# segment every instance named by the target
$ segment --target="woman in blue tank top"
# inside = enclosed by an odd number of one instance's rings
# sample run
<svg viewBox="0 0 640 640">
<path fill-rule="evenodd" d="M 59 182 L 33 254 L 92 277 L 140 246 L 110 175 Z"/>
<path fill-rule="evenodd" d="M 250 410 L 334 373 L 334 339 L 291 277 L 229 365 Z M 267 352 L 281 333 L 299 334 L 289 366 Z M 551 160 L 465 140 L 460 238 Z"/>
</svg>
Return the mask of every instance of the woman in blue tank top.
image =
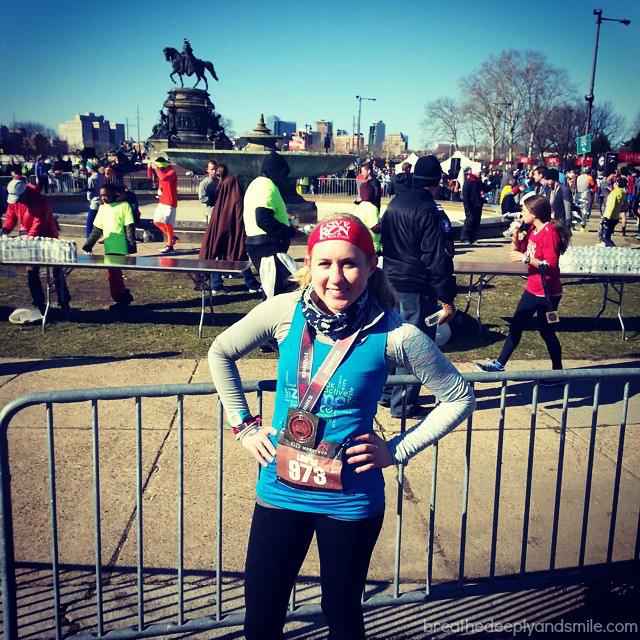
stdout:
<svg viewBox="0 0 640 640">
<path fill-rule="evenodd" d="M 333 640 L 365 639 L 361 599 L 372 552 L 384 517 L 384 482 L 381 469 L 407 460 L 461 423 L 475 409 L 474 397 L 466 382 L 426 335 L 407 323 L 392 309 L 396 304 L 396 295 L 380 268 L 369 231 L 355 216 L 339 215 L 319 224 L 310 236 L 305 265 L 296 276 L 301 290 L 266 300 L 216 339 L 208 354 L 212 376 L 237 439 L 261 465 L 245 569 L 245 638 L 267 640 L 282 638 L 289 595 L 315 532 L 321 565 L 322 607 Z M 373 431 L 373 421 L 389 370 L 401 366 L 410 368 L 440 401 L 427 417 L 406 433 L 386 441 Z M 235 361 L 270 338 L 279 342 L 278 376 L 273 419 L 269 426 L 249 413 Z"/>
</svg>

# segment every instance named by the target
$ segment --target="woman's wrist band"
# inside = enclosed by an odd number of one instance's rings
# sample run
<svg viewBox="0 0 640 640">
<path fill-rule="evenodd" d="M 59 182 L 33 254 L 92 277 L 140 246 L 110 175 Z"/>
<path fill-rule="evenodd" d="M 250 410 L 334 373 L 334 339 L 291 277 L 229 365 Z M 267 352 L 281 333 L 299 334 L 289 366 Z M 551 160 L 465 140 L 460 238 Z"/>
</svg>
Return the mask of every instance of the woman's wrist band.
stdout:
<svg viewBox="0 0 640 640">
<path fill-rule="evenodd" d="M 236 437 L 236 440 L 241 440 L 247 433 L 250 428 L 254 432 L 262 426 L 262 420 L 260 415 L 255 416 L 251 416 L 246 419 L 240 424 L 231 428 Z"/>
</svg>

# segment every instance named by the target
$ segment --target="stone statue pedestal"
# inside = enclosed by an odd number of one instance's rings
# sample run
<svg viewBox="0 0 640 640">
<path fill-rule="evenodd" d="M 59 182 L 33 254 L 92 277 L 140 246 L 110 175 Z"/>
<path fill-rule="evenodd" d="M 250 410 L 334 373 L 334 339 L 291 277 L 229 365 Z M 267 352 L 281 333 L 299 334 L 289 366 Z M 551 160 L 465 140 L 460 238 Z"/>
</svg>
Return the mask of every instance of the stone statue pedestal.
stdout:
<svg viewBox="0 0 640 640">
<path fill-rule="evenodd" d="M 219 123 L 220 116 L 216 114 L 208 92 L 202 89 L 188 88 L 173 88 L 168 91 L 168 96 L 163 105 L 160 124 L 154 127 L 154 134 L 161 133 L 161 135 L 154 135 L 146 141 L 152 156 L 160 155 L 164 149 L 172 148 L 179 149 L 183 148 L 208 150 L 219 149 L 231 149 L 232 146 Z"/>
</svg>

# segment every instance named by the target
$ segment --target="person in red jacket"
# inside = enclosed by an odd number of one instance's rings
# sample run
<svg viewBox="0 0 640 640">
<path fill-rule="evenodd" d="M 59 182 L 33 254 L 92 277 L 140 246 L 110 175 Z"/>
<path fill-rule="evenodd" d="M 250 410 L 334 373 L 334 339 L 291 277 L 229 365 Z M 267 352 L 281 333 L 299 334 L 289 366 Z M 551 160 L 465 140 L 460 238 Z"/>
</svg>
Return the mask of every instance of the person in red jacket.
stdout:
<svg viewBox="0 0 640 640">
<path fill-rule="evenodd" d="M 7 198 L 8 206 L 2 230 L 2 234 L 8 235 L 18 223 L 25 229 L 28 237 L 58 238 L 58 230 L 49 201 L 36 187 L 29 185 L 18 179 L 12 179 L 7 188 Z M 27 280 L 33 303 L 44 315 L 45 309 L 45 296 L 40 279 L 40 266 L 32 266 L 27 269 Z M 59 305 L 65 316 L 69 313 L 70 296 L 61 266 L 53 268 L 54 280 Z"/>
<path fill-rule="evenodd" d="M 163 157 L 159 157 L 147 167 L 148 176 L 153 180 L 157 180 L 159 187 L 159 203 L 154 214 L 154 224 L 162 231 L 167 244 L 158 251 L 165 254 L 174 252 L 174 247 L 180 239 L 174 235 L 174 226 L 176 217 L 177 197 L 177 174 L 167 159 Z"/>
<path fill-rule="evenodd" d="M 560 278 L 559 258 L 566 250 L 570 241 L 569 232 L 560 220 L 551 220 L 552 213 L 551 206 L 545 196 L 533 195 L 523 201 L 522 220 L 512 223 L 512 250 L 509 255 L 509 259 L 514 262 L 522 261 L 527 265 L 528 275 L 527 284 L 511 322 L 508 336 L 498 358 L 487 363 L 475 363 L 476 367 L 482 371 L 503 371 L 508 360 L 520 342 L 523 330 L 529 320 L 537 313 L 538 329 L 548 349 L 554 371 L 562 369 L 562 349 L 553 326 L 547 319 L 548 306 L 547 293 L 551 307 L 556 311 L 562 295 L 562 286 Z M 522 223 L 530 226 L 526 232 L 522 232 Z M 546 293 L 542 278 L 546 281 Z M 541 264 L 544 268 L 544 275 L 541 270 Z"/>
</svg>

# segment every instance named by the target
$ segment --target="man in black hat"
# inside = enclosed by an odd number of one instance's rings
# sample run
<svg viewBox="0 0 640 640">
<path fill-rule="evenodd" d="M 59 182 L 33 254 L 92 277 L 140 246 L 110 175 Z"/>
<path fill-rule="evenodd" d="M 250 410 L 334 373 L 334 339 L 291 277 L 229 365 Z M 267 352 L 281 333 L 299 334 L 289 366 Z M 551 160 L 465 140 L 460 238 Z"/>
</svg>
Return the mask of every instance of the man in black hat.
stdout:
<svg viewBox="0 0 640 640">
<path fill-rule="evenodd" d="M 557 169 L 552 168 L 547 170 L 546 181 L 546 186 L 543 194 L 549 201 L 551 205 L 554 219 L 560 222 L 571 232 L 572 209 L 573 201 L 571 190 L 568 186 L 560 184 L 559 179 L 559 173 Z"/>
<path fill-rule="evenodd" d="M 406 321 L 419 328 L 433 340 L 436 333 L 436 325 L 426 327 L 425 318 L 436 312 L 439 299 L 444 310 L 437 324 L 449 322 L 455 315 L 454 300 L 457 292 L 452 253 L 448 248 L 439 213 L 433 196 L 438 188 L 442 175 L 440 164 L 435 156 L 431 155 L 419 159 L 415 164 L 411 188 L 393 198 L 381 220 L 383 254 L 383 269 L 398 293 L 399 301 L 399 312 Z M 392 393 L 385 393 L 381 403 L 390 406 L 392 417 L 400 417 L 402 404 L 402 390 L 397 386 Z M 418 403 L 419 387 L 415 386 L 407 389 L 407 416 L 416 415 L 420 409 Z M 397 369 L 396 374 L 412 374 L 409 369 Z"/>
<path fill-rule="evenodd" d="M 476 244 L 478 232 L 480 225 L 484 200 L 482 193 L 482 183 L 480 177 L 474 174 L 468 167 L 465 171 L 465 177 L 462 192 L 462 197 L 465 214 L 465 221 L 462 230 L 460 239 L 461 243 Z"/>
</svg>

